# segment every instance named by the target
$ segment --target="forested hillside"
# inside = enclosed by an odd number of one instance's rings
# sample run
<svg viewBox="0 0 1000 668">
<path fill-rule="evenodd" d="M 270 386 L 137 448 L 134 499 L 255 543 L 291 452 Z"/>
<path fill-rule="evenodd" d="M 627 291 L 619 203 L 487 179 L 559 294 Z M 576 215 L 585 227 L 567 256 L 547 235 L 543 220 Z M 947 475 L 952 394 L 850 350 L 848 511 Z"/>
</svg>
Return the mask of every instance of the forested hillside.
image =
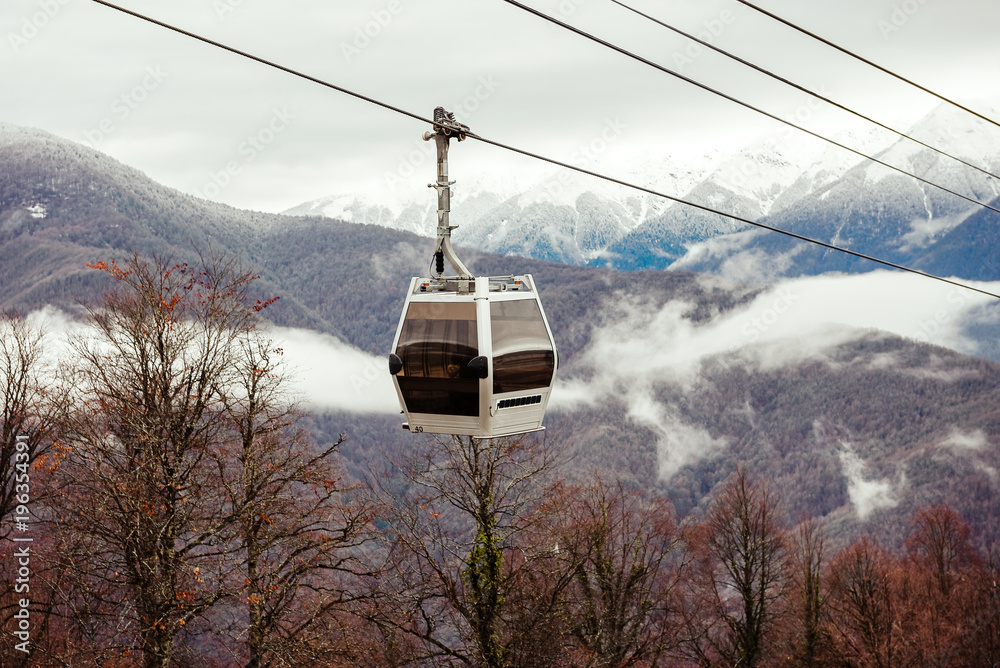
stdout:
<svg viewBox="0 0 1000 668">
<path fill-rule="evenodd" d="M 431 249 L 419 236 L 372 226 L 235 211 L 174 192 L 95 152 L 38 132 L 5 126 L 0 133 L 0 282 L 3 308 L 24 311 L 55 304 L 89 322 L 92 339 L 77 338 L 59 382 L 38 373 L 31 405 L 4 415 L 4 462 L 18 462 L 18 432 L 31 432 L 32 527 L 39 526 L 39 597 L 31 610 L 45 625 L 47 665 L 160 666 L 281 660 L 292 665 L 583 665 L 599 656 L 602 665 L 877 665 L 889 652 L 905 665 L 995 665 L 1000 655 L 1000 613 L 995 590 L 977 586 L 1000 573 L 994 550 L 1000 535 L 1000 364 L 879 332 L 831 326 L 824 336 L 758 337 L 762 329 L 721 342 L 723 325 L 745 332 L 754 307 L 777 303 L 774 290 L 686 272 L 623 272 L 462 251 L 476 273 L 533 273 L 560 350 L 560 367 L 544 434 L 508 441 L 439 440 L 402 431 L 397 416 L 311 410 L 308 396 L 301 412 L 267 392 L 283 380 L 281 358 L 268 323 L 332 334 L 383 365 L 408 280 L 426 271 Z M 769 568 L 763 588 L 742 590 L 725 543 L 743 538 Z M 875 580 L 881 589 L 869 594 L 881 636 L 865 638 L 852 589 Z M 6 318 L 2 356 L 35 349 L 23 319 Z M 767 608 L 756 621 L 734 603 L 737 590 Z M 939 525 L 945 526 L 951 566 L 934 565 Z M 460 462 L 490 462 L 490 485 L 463 485 L 482 472 Z M 10 516 L 21 502 L 6 492 L 0 510 Z M 16 364 L 0 365 L 0 380 L 9 385 Z M 4 602 L 11 622 L 18 605 L 10 589 Z M 334 370 L 327 382 L 350 386 L 351 378 Z M 5 490 L 12 490 L 17 468 L 6 467 Z M 606 615 L 612 600 L 622 607 L 617 622 Z M 826 593 L 805 605 L 810 585 Z M 756 628 L 753 645 L 735 628 Z"/>
<path fill-rule="evenodd" d="M 984 433 L 988 441 L 998 432 L 991 406 L 997 374 L 995 365 L 890 337 L 858 334 L 850 344 L 818 352 L 811 361 L 765 369 L 740 351 L 702 361 L 697 382 L 680 384 L 666 375 L 651 389 L 655 400 L 676 422 L 703 430 L 718 447 L 662 481 L 657 463 L 664 445 L 660 422 L 639 420 L 628 396 L 596 393 L 594 402 L 562 405 L 550 420 L 551 430 L 572 444 L 581 459 L 631 474 L 648 486 L 668 483 L 669 493 L 682 510 L 691 508 L 740 461 L 750 461 L 788 483 L 781 485 L 792 504 L 810 515 L 852 514 L 839 450 L 849 443 L 872 468 L 866 475 L 889 478 L 900 485 L 900 517 L 927 500 L 968 504 L 978 529 L 994 534 L 981 494 L 952 499 L 941 490 L 988 478 L 994 447 L 983 448 L 978 469 L 952 450 L 938 447 L 952 431 Z M 429 256 L 423 238 L 374 226 L 244 212 L 183 196 L 96 152 L 36 131 L 5 126 L 0 151 L 0 227 L 5 307 L 26 310 L 50 304 L 72 309 L 99 296 L 106 282 L 85 264 L 126 258 L 130 249 L 193 262 L 196 248 L 244 258 L 261 276 L 253 285 L 254 299 L 281 296 L 266 312 L 275 323 L 332 333 L 359 349 L 380 356 L 389 346 L 408 279 L 425 271 Z M 651 319 L 676 304 L 685 304 L 681 319 L 696 327 L 745 306 L 762 293 L 763 286 L 740 286 L 683 272 L 617 272 L 464 251 L 471 267 L 484 274 L 531 272 L 536 278 L 561 352 L 560 376 L 569 382 L 594 377 L 596 363 L 586 355 L 594 336 L 619 322 L 621 303 L 637 304 L 640 318 Z M 354 435 L 359 441 L 387 439 L 376 433 Z M 44 218 L 28 209 L 44 206 Z M 391 441 L 403 442 L 393 429 Z"/>
</svg>

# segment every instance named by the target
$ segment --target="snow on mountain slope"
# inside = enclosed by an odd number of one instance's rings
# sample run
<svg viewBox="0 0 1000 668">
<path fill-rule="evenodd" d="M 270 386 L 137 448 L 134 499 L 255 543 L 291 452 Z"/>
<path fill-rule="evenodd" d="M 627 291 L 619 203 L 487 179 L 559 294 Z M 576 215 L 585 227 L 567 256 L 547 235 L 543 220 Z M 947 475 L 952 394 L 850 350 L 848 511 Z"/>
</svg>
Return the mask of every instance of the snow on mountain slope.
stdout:
<svg viewBox="0 0 1000 668">
<path fill-rule="evenodd" d="M 773 209 L 767 223 L 822 241 L 901 264 L 919 264 L 941 239 L 949 238 L 948 275 L 971 276 L 976 269 L 955 263 L 961 239 L 950 232 L 959 230 L 973 214 L 1000 223 L 999 215 L 973 202 L 879 164 L 860 160 L 840 177 L 786 206 Z M 833 271 L 860 272 L 876 268 L 872 263 L 798 242 L 770 233 L 755 231 L 724 238 L 707 239 L 693 246 L 672 268 L 732 275 L 735 268 L 746 278 L 768 279 Z M 1000 132 L 982 120 L 941 106 L 915 124 L 908 134 L 970 162 L 995 171 L 1000 167 Z M 996 179 L 911 141 L 899 138 L 889 147 L 877 153 L 877 158 L 981 203 L 990 203 L 1000 195 Z"/>
<path fill-rule="evenodd" d="M 433 236 L 436 226 L 436 193 L 426 185 L 433 180 L 433 174 L 425 178 L 414 178 L 390 185 L 382 183 L 363 192 L 350 192 L 333 195 L 306 202 L 283 212 L 287 216 L 322 216 L 360 224 L 373 224 L 411 232 L 424 236 Z M 456 179 L 453 174 L 451 179 L 458 182 L 452 189 L 452 209 L 454 219 L 458 222 L 477 218 L 490 209 L 529 187 L 525 180 L 507 172 L 487 171 L 472 175 L 468 178 Z"/>
<path fill-rule="evenodd" d="M 452 174 L 452 222 L 460 227 L 454 233 L 455 243 L 490 252 L 522 255 L 582 265 L 646 220 L 660 215 L 671 205 L 671 201 L 567 169 L 558 169 L 531 181 L 508 173 L 484 172 L 464 176 Z M 426 180 L 412 179 L 410 184 L 376 188 L 364 193 L 349 193 L 313 200 L 283 212 L 287 215 L 319 215 L 357 223 L 375 224 L 433 237 L 436 224 L 436 198 L 434 192 L 426 188 Z M 616 164 L 587 164 L 589 169 L 670 194 L 681 195 L 711 172 L 719 154 L 679 158 L 650 153 Z"/>
<path fill-rule="evenodd" d="M 827 242 L 888 233 L 895 249 L 924 246 L 961 223 L 976 207 L 865 159 L 859 154 L 789 128 L 782 128 L 733 152 L 716 149 L 703 155 L 673 155 L 665 150 L 611 162 L 593 161 L 584 167 L 753 221 L 766 217 L 815 228 Z M 679 266 L 711 267 L 743 244 L 725 244 L 706 254 L 705 242 L 746 229 L 743 223 L 567 169 L 560 169 L 534 179 L 486 171 L 453 175 L 452 212 L 456 243 L 485 251 L 571 263 L 607 266 L 622 270 L 665 268 L 684 258 Z M 402 184 L 319 199 L 285 211 L 290 215 L 320 215 L 353 222 L 372 224 L 434 236 L 436 198 L 423 179 L 413 178 Z M 857 121 L 833 136 L 834 141 L 984 201 L 997 197 L 997 184 L 981 173 L 932 152 L 889 131 Z M 995 170 L 1000 169 L 1000 133 L 986 131 L 986 123 L 957 110 L 939 107 L 905 131 L 928 143 Z M 882 228 L 859 232 L 858 224 L 873 216 L 882 220 Z"/>
<path fill-rule="evenodd" d="M 718 162 L 711 172 L 684 194 L 685 200 L 747 219 L 754 220 L 791 205 L 841 176 L 862 158 L 809 135 L 782 131 L 760 139 Z M 652 217 L 606 249 L 597 264 L 623 270 L 667 268 L 701 242 L 741 231 L 746 225 L 730 218 L 679 204 L 667 208 L 660 216 Z M 842 133 L 836 141 L 847 144 L 852 142 L 869 149 L 889 144 L 885 138 L 870 132 Z"/>
<path fill-rule="evenodd" d="M 941 105 L 916 123 L 907 134 L 972 164 L 996 172 L 1000 163 L 1000 129 L 955 107 Z M 971 171 L 972 175 L 982 174 L 942 156 L 936 156 L 915 142 L 899 141 L 878 157 L 891 164 L 926 169 L 937 163 L 944 167 Z M 873 182 L 892 173 L 885 168 L 877 165 L 870 168 L 869 179 Z M 985 116 L 1000 118 L 1000 105 L 994 104 L 983 109 Z"/>
</svg>

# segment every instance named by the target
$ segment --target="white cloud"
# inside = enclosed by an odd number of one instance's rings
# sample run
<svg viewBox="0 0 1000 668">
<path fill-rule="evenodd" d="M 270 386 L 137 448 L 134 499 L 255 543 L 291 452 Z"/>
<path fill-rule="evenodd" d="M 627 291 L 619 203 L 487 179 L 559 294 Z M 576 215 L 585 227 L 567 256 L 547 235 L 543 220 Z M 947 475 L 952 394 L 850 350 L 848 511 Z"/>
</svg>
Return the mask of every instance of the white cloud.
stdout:
<svg viewBox="0 0 1000 668">
<path fill-rule="evenodd" d="M 980 428 L 970 432 L 964 432 L 956 427 L 952 429 L 948 437 L 940 443 L 940 447 L 946 447 L 958 451 L 979 451 L 986 447 L 988 440 L 986 434 Z"/>
<path fill-rule="evenodd" d="M 862 459 L 850 449 L 849 444 L 844 444 L 844 448 L 839 453 L 843 474 L 848 478 L 848 495 L 860 520 L 866 520 L 875 510 L 892 508 L 900 503 L 894 494 L 893 485 L 887 479 L 875 480 L 865 480 L 864 475 L 866 465 Z"/>
<path fill-rule="evenodd" d="M 629 403 L 628 416 L 653 429 L 658 435 L 657 445 L 660 477 L 667 481 L 682 468 L 709 456 L 725 447 L 726 443 L 725 439 L 715 439 L 705 430 L 683 423 L 674 409 L 656 402 L 651 394 L 639 392 L 633 392 L 628 395 Z"/>
<path fill-rule="evenodd" d="M 814 359 L 828 362 L 831 349 L 875 332 L 887 332 L 944 346 L 966 353 L 975 353 L 978 344 L 964 335 L 963 326 L 975 311 L 993 299 L 910 275 L 886 271 L 859 275 L 820 276 L 787 280 L 759 294 L 748 304 L 718 315 L 707 322 L 695 323 L 685 317 L 694 304 L 673 300 L 658 308 L 620 293 L 606 302 L 608 324 L 594 331 L 590 344 L 573 363 L 570 377 L 558 379 L 550 405 L 554 409 L 571 410 L 613 397 L 626 401 L 629 416 L 660 432 L 661 472 L 668 477 L 681 467 L 713 453 L 723 445 L 691 425 L 684 425 L 676 411 L 656 402 L 657 389 L 669 384 L 688 391 L 697 383 L 703 362 L 711 358 L 767 370 Z M 889 368 L 894 361 L 891 355 L 877 355 L 869 362 L 876 368 Z M 976 284 L 996 292 L 1000 284 Z M 860 486 L 858 493 L 875 488 Z"/>
<path fill-rule="evenodd" d="M 787 280 L 759 294 L 748 304 L 719 315 L 702 324 L 684 318 L 694 305 L 683 301 L 670 301 L 658 309 L 626 296 L 617 296 L 605 306 L 614 313 L 605 319 L 612 323 L 597 330 L 575 365 L 593 372 L 591 382 L 603 395 L 623 381 L 692 383 L 696 380 L 699 368 L 704 359 L 723 354 L 736 354 L 741 360 L 767 369 L 822 357 L 832 348 L 878 331 L 948 347 L 968 355 L 977 352 L 978 345 L 962 331 L 974 311 L 997 300 L 944 284 L 935 284 L 921 278 L 892 272 L 875 272 L 866 274 L 811 277 Z M 565 399 L 554 395 L 553 401 L 571 405 L 594 391 L 582 392 L 578 382 L 568 382 Z M 872 363 L 883 368 L 893 361 L 884 355 L 874 358 Z M 1000 292 L 1000 283 L 974 284 L 986 289 Z"/>
<path fill-rule="evenodd" d="M 986 474 L 995 485 L 1000 478 L 1000 474 L 995 467 L 983 461 L 983 452 L 989 444 L 989 438 L 983 430 L 979 429 L 968 432 L 964 432 L 954 426 L 948 436 L 939 443 L 939 447 L 949 449 L 956 455 L 966 457 L 971 460 L 974 467 Z"/>
<path fill-rule="evenodd" d="M 219 198 L 233 205 L 280 210 L 393 171 L 425 129 L 412 121 L 91 3 L 77 0 L 5 0 L 0 62 L 6 90 L 21 92 L 5 97 L 5 121 L 38 126 L 78 140 L 108 119 L 115 127 L 101 148 L 169 185 L 189 192 L 202 188 L 209 175 L 225 168 L 248 133 L 258 130 L 273 105 L 286 105 L 297 117 L 291 127 L 237 177 Z M 703 153 L 712 145 L 737 143 L 774 124 L 655 70 L 627 60 L 504 3 L 466 3 L 461 13 L 442 0 L 291 1 L 281 4 L 235 0 L 175 0 L 169 3 L 122 2 L 157 18 L 425 115 L 437 105 L 465 106 L 480 77 L 494 76 L 502 85 L 468 116 L 472 130 L 497 139 L 516 136 L 526 148 L 566 159 L 601 126 L 605 118 L 619 113 L 634 128 L 614 149 L 632 149 L 654 142 Z M 997 7 L 981 0 L 920 3 L 919 13 L 884 36 L 876 27 L 892 18 L 894 3 L 846 0 L 839 3 L 777 3 L 776 12 L 794 14 L 810 25 L 820 25 L 835 39 L 845 36 L 876 58 L 886 52 L 920 70 L 928 87 L 977 96 L 997 88 L 997 69 L 993 64 Z M 748 9 L 720 0 L 669 3 L 669 20 L 690 33 L 709 35 L 757 62 L 781 62 L 791 79 L 822 80 L 831 91 L 851 90 L 885 122 L 927 101 L 926 96 L 902 86 L 887 86 L 882 73 L 839 67 L 840 58 L 821 45 L 801 40 L 790 46 L 787 28 Z M 810 111 L 810 127 L 838 124 L 844 114 L 809 106 L 809 96 L 755 76 L 656 25 L 608 3 L 551 0 L 537 5 L 546 12 L 641 52 L 738 97 L 752 99 L 783 118 Z M 145 67 L 160 65 L 170 77 L 130 114 L 112 105 L 140 82 Z M 505 163 L 520 172 L 526 162 L 487 147 L 466 165 Z M 448 62 L 449 76 L 432 83 L 426 77 L 428 63 Z M 524 109 L 530 109 L 532 122 L 524 123 Z M 417 182 L 433 177 L 433 166 Z M 462 156 L 477 153 L 464 144 Z M 508 48 L 515 36 L 522 48 Z"/>
<path fill-rule="evenodd" d="M 310 330 L 274 327 L 266 332 L 284 352 L 284 365 L 289 374 L 289 390 L 311 407 L 365 413 L 396 414 L 399 407 L 385 358 L 367 354 L 331 336 Z M 44 328 L 46 335 L 44 340 L 46 359 L 53 368 L 58 360 L 72 353 L 68 343 L 70 335 L 86 333 L 87 326 L 55 308 L 48 307 L 30 314 L 27 319 L 31 324 Z"/>
<path fill-rule="evenodd" d="M 385 358 L 367 354 L 329 335 L 301 329 L 275 328 L 271 333 L 284 349 L 286 362 L 292 377 L 292 387 L 303 396 L 306 403 L 315 408 L 367 413 L 396 414 L 400 409 Z"/>
</svg>

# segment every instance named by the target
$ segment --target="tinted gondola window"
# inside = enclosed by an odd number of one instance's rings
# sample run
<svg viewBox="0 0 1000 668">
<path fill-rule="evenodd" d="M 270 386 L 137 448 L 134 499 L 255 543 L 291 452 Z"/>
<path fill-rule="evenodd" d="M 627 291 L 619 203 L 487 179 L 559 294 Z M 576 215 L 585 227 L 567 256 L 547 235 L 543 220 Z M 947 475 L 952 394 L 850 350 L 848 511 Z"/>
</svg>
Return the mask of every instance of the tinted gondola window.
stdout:
<svg viewBox="0 0 1000 668">
<path fill-rule="evenodd" d="M 551 382 L 554 369 L 554 351 L 538 305 L 533 299 L 491 301 L 491 315 L 493 358 L 493 392 L 499 393 L 547 387 Z"/>
<path fill-rule="evenodd" d="M 411 302 L 406 314 L 396 351 L 403 362 L 403 369 L 396 377 L 408 411 L 419 413 L 477 416 L 479 412 L 479 379 L 463 372 L 468 362 L 478 355 L 476 308 L 473 302 L 439 303 Z"/>
</svg>

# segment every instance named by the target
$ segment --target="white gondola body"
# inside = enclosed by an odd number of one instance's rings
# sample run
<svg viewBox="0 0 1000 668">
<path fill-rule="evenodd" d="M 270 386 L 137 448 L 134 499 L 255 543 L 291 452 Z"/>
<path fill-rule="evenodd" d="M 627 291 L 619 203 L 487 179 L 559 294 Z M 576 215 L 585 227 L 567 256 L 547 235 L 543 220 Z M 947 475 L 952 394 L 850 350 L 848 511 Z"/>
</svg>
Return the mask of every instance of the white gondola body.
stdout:
<svg viewBox="0 0 1000 668">
<path fill-rule="evenodd" d="M 406 422 L 403 426 L 411 431 L 493 438 L 541 430 L 558 362 L 556 347 L 531 275 L 500 277 L 478 277 L 466 281 L 448 279 L 449 290 L 440 290 L 432 279 L 415 278 L 411 281 L 390 355 L 390 371 L 395 360 L 394 384 Z"/>
</svg>

